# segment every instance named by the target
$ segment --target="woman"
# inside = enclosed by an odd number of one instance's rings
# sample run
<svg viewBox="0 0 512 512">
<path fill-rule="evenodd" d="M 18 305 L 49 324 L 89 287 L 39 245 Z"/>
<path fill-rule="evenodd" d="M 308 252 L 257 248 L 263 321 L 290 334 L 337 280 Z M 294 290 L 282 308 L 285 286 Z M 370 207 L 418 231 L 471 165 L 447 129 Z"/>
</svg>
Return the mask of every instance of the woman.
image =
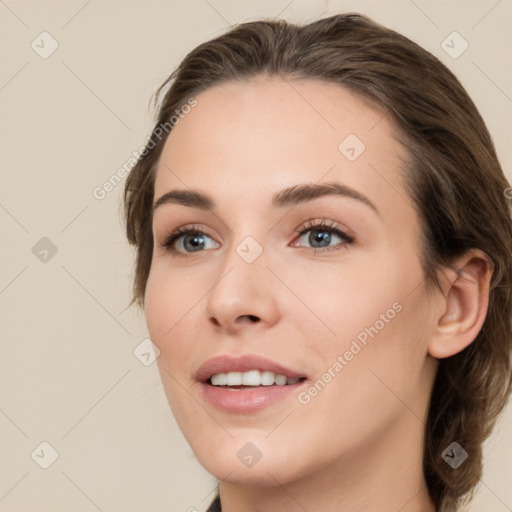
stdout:
<svg viewBox="0 0 512 512">
<path fill-rule="evenodd" d="M 244 23 L 193 50 L 158 90 L 159 111 L 151 138 L 127 180 L 124 198 L 128 240 L 137 248 L 133 301 L 143 306 L 151 339 L 160 351 L 159 368 L 170 406 L 182 431 L 202 466 L 219 480 L 219 494 L 208 509 L 225 511 L 425 511 L 456 510 L 472 493 L 482 474 L 482 443 L 489 435 L 511 391 L 512 242 L 509 188 L 483 120 L 455 76 L 433 56 L 403 36 L 358 14 L 343 14 L 299 26 L 281 20 Z"/>
</svg>

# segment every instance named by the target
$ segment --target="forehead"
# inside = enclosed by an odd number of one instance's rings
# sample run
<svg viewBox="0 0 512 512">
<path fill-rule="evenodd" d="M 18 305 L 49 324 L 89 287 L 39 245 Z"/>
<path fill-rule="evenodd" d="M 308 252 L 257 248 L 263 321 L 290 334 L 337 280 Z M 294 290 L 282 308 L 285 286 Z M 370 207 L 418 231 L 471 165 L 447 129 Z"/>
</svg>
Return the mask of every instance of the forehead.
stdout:
<svg viewBox="0 0 512 512">
<path fill-rule="evenodd" d="M 197 105 L 181 119 L 169 134 L 160 159 L 155 184 L 155 198 L 173 188 L 192 188 L 206 191 L 221 201 L 243 197 L 246 207 L 254 201 L 254 207 L 259 206 L 278 190 L 299 183 L 329 180 L 341 182 L 362 191 L 376 202 L 394 204 L 396 209 L 411 209 L 399 171 L 406 154 L 403 148 L 393 137 L 393 125 L 382 112 L 348 90 L 336 84 L 315 80 L 289 80 L 277 77 L 260 77 L 246 81 L 232 81 L 211 87 L 196 97 Z"/>
</svg>

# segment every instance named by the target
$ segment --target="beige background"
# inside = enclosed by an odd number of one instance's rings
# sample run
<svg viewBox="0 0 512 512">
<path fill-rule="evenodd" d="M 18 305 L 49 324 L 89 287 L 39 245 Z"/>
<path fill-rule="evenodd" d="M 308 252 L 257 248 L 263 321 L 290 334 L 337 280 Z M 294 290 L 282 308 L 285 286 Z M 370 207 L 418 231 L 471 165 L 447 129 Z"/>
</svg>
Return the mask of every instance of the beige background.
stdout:
<svg viewBox="0 0 512 512">
<path fill-rule="evenodd" d="M 479 107 L 493 135 L 503 165 L 511 178 L 512 73 L 510 64 L 512 1 L 361 1 L 249 0 L 129 1 L 93 0 L 52 2 L 0 0 L 0 157 L 1 165 L 0 212 L 2 251 L 0 282 L 1 333 L 0 380 L 0 511 L 130 512 L 135 511 L 203 511 L 211 500 L 216 482 L 197 463 L 178 430 L 160 386 L 156 365 L 145 366 L 132 353 L 147 335 L 144 319 L 134 308 L 126 309 L 130 292 L 131 252 L 125 242 L 119 207 L 122 183 L 100 200 L 94 198 L 93 190 L 111 177 L 145 141 L 151 127 L 150 95 L 192 47 L 224 31 L 229 24 L 276 14 L 300 23 L 342 11 L 358 10 L 407 35 L 440 58 L 456 73 Z M 486 512 L 512 511 L 512 405 L 486 446 L 484 482 L 470 510 Z M 457 60 L 444 53 L 440 43 L 453 31 L 458 31 L 470 46 Z M 45 30 L 58 42 L 58 49 L 45 60 L 39 54 L 52 48 L 49 36 L 38 36 Z M 51 461 L 51 449 L 39 444 L 46 440 L 59 454 L 55 462 L 45 470 L 40 465 Z M 58 251 L 54 255 L 43 240 L 49 238 Z"/>
</svg>

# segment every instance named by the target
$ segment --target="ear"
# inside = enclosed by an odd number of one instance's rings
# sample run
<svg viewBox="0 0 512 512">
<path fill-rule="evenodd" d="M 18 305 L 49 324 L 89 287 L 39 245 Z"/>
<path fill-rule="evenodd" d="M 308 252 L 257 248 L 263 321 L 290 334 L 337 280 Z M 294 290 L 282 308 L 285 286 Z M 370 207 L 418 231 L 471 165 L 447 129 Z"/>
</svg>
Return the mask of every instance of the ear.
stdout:
<svg viewBox="0 0 512 512">
<path fill-rule="evenodd" d="M 428 353 L 438 359 L 449 357 L 458 353 L 474 341 L 482 327 L 486 317 L 488 308 L 490 282 L 493 271 L 493 265 L 486 253 L 473 248 L 453 263 L 453 267 L 447 268 L 445 273 L 446 281 L 443 285 L 444 295 L 439 297 L 441 313 L 438 317 L 433 334 L 428 345 Z"/>
</svg>

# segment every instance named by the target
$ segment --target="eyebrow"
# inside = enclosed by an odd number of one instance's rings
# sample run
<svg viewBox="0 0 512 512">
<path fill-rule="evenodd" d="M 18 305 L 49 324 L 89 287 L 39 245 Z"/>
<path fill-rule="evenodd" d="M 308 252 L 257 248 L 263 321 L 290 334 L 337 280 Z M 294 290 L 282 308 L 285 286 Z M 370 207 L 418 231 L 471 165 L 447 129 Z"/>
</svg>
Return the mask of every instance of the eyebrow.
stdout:
<svg viewBox="0 0 512 512">
<path fill-rule="evenodd" d="M 271 205 L 275 208 L 282 208 L 288 206 L 293 206 L 313 200 L 322 197 L 334 195 L 346 197 L 354 199 L 364 204 L 372 209 L 379 216 L 379 212 L 374 203 L 361 193 L 354 189 L 343 184 L 334 182 L 319 184 L 299 184 L 285 189 L 275 194 L 272 198 Z M 157 208 L 165 204 L 179 204 L 188 207 L 215 212 L 215 203 L 213 199 L 206 194 L 191 190 L 172 190 L 161 196 L 153 205 L 152 212 L 154 213 Z"/>
</svg>

